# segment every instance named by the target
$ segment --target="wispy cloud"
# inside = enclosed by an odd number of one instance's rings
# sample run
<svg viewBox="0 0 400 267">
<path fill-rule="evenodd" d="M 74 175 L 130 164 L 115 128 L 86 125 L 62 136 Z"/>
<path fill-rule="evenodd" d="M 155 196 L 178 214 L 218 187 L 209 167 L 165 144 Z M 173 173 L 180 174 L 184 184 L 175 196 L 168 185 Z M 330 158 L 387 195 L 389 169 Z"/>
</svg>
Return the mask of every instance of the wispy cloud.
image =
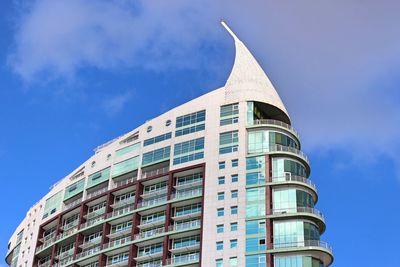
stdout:
<svg viewBox="0 0 400 267">
<path fill-rule="evenodd" d="M 122 111 L 125 106 L 131 99 L 133 94 L 132 91 L 131 91 L 121 94 L 114 95 L 108 98 L 104 101 L 102 105 L 103 109 L 107 115 L 111 117 Z"/>
<path fill-rule="evenodd" d="M 188 68 L 204 68 L 216 65 L 212 63 L 203 64 L 198 50 L 205 43 L 219 42 L 224 36 L 217 23 L 220 18 L 225 18 L 254 53 L 268 73 L 288 107 L 296 127 L 300 130 L 306 149 L 314 151 L 341 150 L 351 155 L 355 162 L 362 164 L 367 160 L 371 162 L 382 156 L 390 158 L 400 168 L 400 157 L 397 152 L 400 147 L 400 100 L 398 72 L 400 64 L 400 39 L 398 32 L 400 2 L 395 0 L 380 2 L 370 0 L 362 1 L 286 1 L 194 1 L 180 0 L 162 1 L 158 0 L 132 1 L 37 0 L 23 15 L 17 28 L 15 49 L 9 59 L 10 67 L 26 81 L 33 81 L 38 77 L 67 78 L 75 75 L 80 69 L 88 66 L 106 70 L 119 67 L 138 65 L 151 69 Z M 118 96 L 106 109 L 119 111 L 126 102 L 126 96 Z"/>
</svg>

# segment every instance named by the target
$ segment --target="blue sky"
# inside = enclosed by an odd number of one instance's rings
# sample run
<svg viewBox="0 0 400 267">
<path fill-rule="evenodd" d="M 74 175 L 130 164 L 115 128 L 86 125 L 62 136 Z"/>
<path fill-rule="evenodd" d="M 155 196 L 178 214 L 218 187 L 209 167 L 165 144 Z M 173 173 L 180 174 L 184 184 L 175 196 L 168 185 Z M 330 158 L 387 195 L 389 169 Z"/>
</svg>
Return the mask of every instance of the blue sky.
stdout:
<svg viewBox="0 0 400 267">
<path fill-rule="evenodd" d="M 114 0 L 110 1 L 58 0 L 14 1 L 0 2 L 0 162 L 3 191 L 1 197 L 4 219 L 0 229 L 0 252 L 5 256 L 8 239 L 31 205 L 47 192 L 49 187 L 90 157 L 95 147 L 138 126 L 148 119 L 204 93 L 223 85 L 228 76 L 234 57 L 233 41 L 218 23 L 222 17 L 226 20 L 257 58 L 278 90 L 303 141 L 303 148 L 311 160 L 313 181 L 317 184 L 320 196 L 318 207 L 327 217 L 327 231 L 322 237 L 334 247 L 335 267 L 362 266 L 398 266 L 400 182 L 400 78 L 400 40 L 398 31 L 400 2 L 394 0 L 378 1 L 366 0 L 310 1 L 226 1 L 148 0 L 144 1 Z"/>
</svg>

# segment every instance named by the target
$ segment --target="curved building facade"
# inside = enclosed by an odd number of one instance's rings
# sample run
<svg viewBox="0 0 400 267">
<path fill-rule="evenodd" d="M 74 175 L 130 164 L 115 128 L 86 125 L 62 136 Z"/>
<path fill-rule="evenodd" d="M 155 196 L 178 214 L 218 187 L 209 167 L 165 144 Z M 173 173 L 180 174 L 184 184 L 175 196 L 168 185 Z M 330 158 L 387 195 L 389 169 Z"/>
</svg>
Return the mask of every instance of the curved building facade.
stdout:
<svg viewBox="0 0 400 267">
<path fill-rule="evenodd" d="M 151 120 L 131 131 L 95 149 L 95 154 L 70 174 L 52 187 L 49 193 L 33 206 L 10 239 L 6 260 L 11 267 L 39 266 L 126 267 L 184 266 L 311 267 L 327 267 L 333 262 L 332 249 L 319 239 L 326 229 L 324 217 L 315 207 L 318 199 L 317 189 L 310 179 L 310 163 L 301 149 L 300 137 L 291 125 L 289 114 L 269 79 L 247 48 L 227 26 L 223 24 L 235 41 L 236 55 L 232 72 L 224 86 L 177 107 Z"/>
</svg>

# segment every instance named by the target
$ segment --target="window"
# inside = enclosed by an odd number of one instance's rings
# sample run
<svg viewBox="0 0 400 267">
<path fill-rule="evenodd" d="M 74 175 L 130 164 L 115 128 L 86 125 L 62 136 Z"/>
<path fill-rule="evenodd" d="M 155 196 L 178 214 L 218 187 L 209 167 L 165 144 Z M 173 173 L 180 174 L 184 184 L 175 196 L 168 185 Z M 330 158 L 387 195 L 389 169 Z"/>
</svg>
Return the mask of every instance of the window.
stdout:
<svg viewBox="0 0 400 267">
<path fill-rule="evenodd" d="M 142 166 L 144 165 L 148 165 L 153 163 L 156 162 L 169 159 L 170 155 L 170 147 L 168 146 L 163 148 L 162 148 L 148 152 L 143 154 L 142 159 Z"/>
<path fill-rule="evenodd" d="M 231 215 L 237 215 L 238 213 L 238 207 L 236 206 L 231 206 Z"/>
<path fill-rule="evenodd" d="M 144 140 L 143 145 L 144 146 L 152 145 L 153 144 L 167 140 L 171 138 L 172 137 L 172 133 L 170 132 L 165 134 L 164 134 L 151 138 Z"/>
<path fill-rule="evenodd" d="M 92 161 L 91 166 L 92 168 L 95 167 L 96 163 L 95 161 Z"/>
<path fill-rule="evenodd" d="M 184 142 L 176 144 L 175 143 L 174 150 L 174 158 L 173 163 L 174 165 L 187 162 L 190 161 L 200 159 L 204 157 L 204 137 Z"/>
<path fill-rule="evenodd" d="M 234 199 L 238 198 L 238 190 L 232 190 L 231 193 L 231 198 Z"/>
<path fill-rule="evenodd" d="M 216 247 L 217 251 L 222 250 L 223 250 L 223 241 L 219 241 L 217 242 L 216 243 Z"/>
<path fill-rule="evenodd" d="M 232 132 L 228 132 L 222 133 L 220 134 L 219 145 L 219 154 L 224 154 L 238 151 L 238 131 L 230 131 Z"/>
<path fill-rule="evenodd" d="M 238 167 L 238 159 L 235 159 L 231 160 L 231 166 L 234 167 Z"/>
<path fill-rule="evenodd" d="M 219 217 L 223 217 L 224 215 L 224 208 L 218 208 L 217 211 L 217 216 Z"/>
<path fill-rule="evenodd" d="M 149 132 L 153 131 L 152 130 L 152 126 L 148 126 L 146 131 Z"/>
<path fill-rule="evenodd" d="M 237 248 L 237 239 L 232 239 L 234 240 L 230 240 L 230 248 Z"/>
<path fill-rule="evenodd" d="M 133 144 L 122 148 L 115 151 L 115 157 L 119 157 L 128 153 L 136 152 L 140 147 L 140 142 Z"/>
<path fill-rule="evenodd" d="M 219 177 L 218 178 L 218 184 L 220 185 L 224 185 L 225 183 L 225 177 L 223 176 Z"/>
<path fill-rule="evenodd" d="M 177 129 L 175 133 L 175 137 L 180 136 L 203 130 L 205 129 L 205 125 L 204 121 L 205 121 L 206 112 L 207 111 L 204 110 L 197 112 L 178 117 L 176 119 L 176 127 Z"/>
<path fill-rule="evenodd" d="M 171 125 L 171 120 L 167 120 L 165 124 L 167 127 Z"/>
<path fill-rule="evenodd" d="M 224 200 L 224 192 L 219 192 L 218 195 L 217 199 L 220 201 L 220 200 Z"/>
<path fill-rule="evenodd" d="M 221 225 L 217 225 L 217 233 L 223 233 L 224 231 L 224 226 L 222 223 Z"/>
<path fill-rule="evenodd" d="M 238 262 L 237 257 L 231 257 L 229 260 L 229 266 L 232 267 L 234 266 L 238 266 Z"/>
<path fill-rule="evenodd" d="M 238 118 L 239 108 L 238 103 L 234 103 L 236 104 L 224 105 L 226 106 L 221 106 L 220 111 L 220 126 L 232 124 L 238 122 Z"/>
<path fill-rule="evenodd" d="M 223 267 L 223 259 L 217 259 L 216 262 L 216 267 Z"/>
<path fill-rule="evenodd" d="M 231 176 L 231 182 L 234 183 L 238 182 L 238 175 L 236 174 L 232 175 Z"/>
<path fill-rule="evenodd" d="M 220 170 L 225 169 L 225 161 L 221 161 L 223 162 L 219 162 L 219 168 Z"/>
<path fill-rule="evenodd" d="M 238 227 L 238 226 L 237 222 L 234 222 L 230 224 L 230 231 L 233 231 L 231 232 L 236 231 L 237 231 Z"/>
</svg>

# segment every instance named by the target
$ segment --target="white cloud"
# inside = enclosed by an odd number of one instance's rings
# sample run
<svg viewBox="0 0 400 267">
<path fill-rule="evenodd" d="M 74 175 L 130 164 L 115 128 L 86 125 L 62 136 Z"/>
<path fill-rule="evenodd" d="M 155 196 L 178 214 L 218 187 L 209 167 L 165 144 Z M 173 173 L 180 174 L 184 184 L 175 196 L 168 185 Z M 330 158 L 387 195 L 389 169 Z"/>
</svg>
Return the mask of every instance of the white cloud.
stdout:
<svg viewBox="0 0 400 267">
<path fill-rule="evenodd" d="M 206 68 L 198 49 L 204 41 L 217 42 L 229 36 L 223 34 L 217 22 L 221 18 L 225 18 L 259 60 L 276 86 L 291 114 L 295 125 L 300 130 L 306 149 L 316 151 L 339 149 L 353 156 L 354 161 L 362 164 L 367 160 L 372 162 L 381 156 L 388 157 L 400 167 L 400 157 L 397 152 L 400 147 L 400 94 L 393 84 L 399 84 L 398 71 L 400 64 L 400 39 L 398 32 L 400 2 L 395 0 L 380 2 L 369 0 L 361 2 L 353 0 L 325 1 L 222 1 L 157 0 L 133 1 L 37 0 L 23 16 L 18 27 L 15 50 L 9 61 L 14 71 L 27 81 L 35 80 L 39 77 L 64 78 L 73 76 L 82 68 L 88 66 L 103 69 L 136 65 L 154 69 L 183 68 Z M 124 97 L 119 96 L 109 109 L 118 111 L 126 102 Z M 206 61 L 209 67 L 216 65 Z"/>
<path fill-rule="evenodd" d="M 106 114 L 107 115 L 111 117 L 123 110 L 123 109 L 127 103 L 131 100 L 132 96 L 132 91 L 127 92 L 122 94 L 118 94 L 108 98 L 103 102 L 102 106 Z"/>
</svg>

